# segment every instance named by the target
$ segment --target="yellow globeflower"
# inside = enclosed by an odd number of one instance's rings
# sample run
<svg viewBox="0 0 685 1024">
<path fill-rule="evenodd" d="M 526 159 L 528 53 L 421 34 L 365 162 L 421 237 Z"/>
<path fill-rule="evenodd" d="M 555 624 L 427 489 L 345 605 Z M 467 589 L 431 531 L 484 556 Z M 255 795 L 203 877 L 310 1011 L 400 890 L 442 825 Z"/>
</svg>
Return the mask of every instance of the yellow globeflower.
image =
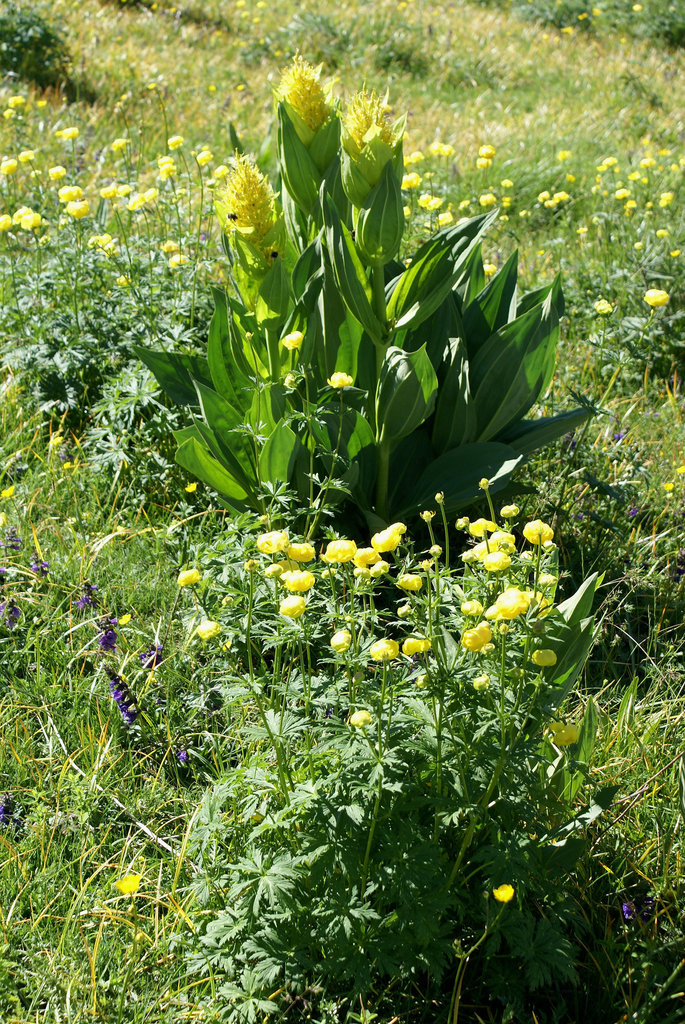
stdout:
<svg viewBox="0 0 685 1024">
<path fill-rule="evenodd" d="M 399 576 L 397 580 L 397 586 L 406 591 L 417 592 L 421 590 L 423 585 L 423 579 L 419 574 L 405 573 Z"/>
<path fill-rule="evenodd" d="M 553 734 L 553 741 L 555 745 L 560 747 L 571 745 L 577 742 L 580 731 L 578 726 L 573 724 L 566 724 L 559 722 L 551 722 L 550 727 Z"/>
<path fill-rule="evenodd" d="M 179 135 L 173 135 L 168 140 L 168 149 L 174 150 L 181 147 L 185 141 L 183 136 Z"/>
<path fill-rule="evenodd" d="M 282 573 L 281 578 L 285 585 L 287 590 L 292 593 L 307 593 L 315 584 L 316 580 L 314 575 L 310 571 L 289 570 Z"/>
<path fill-rule="evenodd" d="M 532 660 L 535 665 L 539 667 L 551 667 L 557 663 L 557 655 L 552 649 L 540 649 L 533 652 L 532 656 Z"/>
<path fill-rule="evenodd" d="M 66 209 L 67 214 L 75 219 L 81 219 L 85 217 L 89 214 L 89 204 L 88 200 L 80 200 L 76 201 L 67 202 Z"/>
<path fill-rule="evenodd" d="M 473 652 L 478 652 L 487 644 L 492 640 L 492 633 L 489 626 L 486 622 L 482 622 L 470 629 L 465 630 L 461 639 L 461 645 L 466 649 Z"/>
<path fill-rule="evenodd" d="M 331 563 L 345 563 L 353 560 L 357 551 L 357 543 L 351 540 L 340 539 L 331 541 L 328 544 L 324 556 L 325 561 Z"/>
<path fill-rule="evenodd" d="M 335 372 L 327 380 L 328 384 L 335 389 L 339 389 L 352 386 L 354 382 L 354 378 L 349 374 L 342 372 Z"/>
<path fill-rule="evenodd" d="M 487 531 L 488 532 L 496 530 L 496 524 L 488 519 L 480 518 L 468 524 L 468 529 L 470 534 L 475 537 L 483 537 Z"/>
<path fill-rule="evenodd" d="M 352 637 L 350 631 L 346 629 L 342 629 L 333 634 L 330 643 L 330 645 L 336 653 L 343 653 L 347 651 L 351 645 Z"/>
<path fill-rule="evenodd" d="M 184 587 L 198 583 L 202 579 L 200 572 L 195 568 L 191 569 L 185 570 L 179 574 L 177 582 L 179 587 Z"/>
<path fill-rule="evenodd" d="M 354 557 L 354 565 L 361 568 L 370 567 L 380 561 L 380 554 L 372 547 L 365 548 L 358 548 Z"/>
<path fill-rule="evenodd" d="M 482 566 L 489 572 L 498 572 L 506 570 L 511 564 L 511 557 L 504 552 L 498 551 L 487 553 L 482 559 Z"/>
<path fill-rule="evenodd" d="M 401 188 L 404 190 L 409 190 L 417 188 L 421 183 L 422 180 L 420 175 L 416 172 L 411 172 L 404 175 L 401 184 Z"/>
<path fill-rule="evenodd" d="M 316 554 L 314 546 L 306 541 L 302 543 L 292 543 L 287 549 L 287 554 L 288 558 L 296 562 L 308 562 L 315 558 Z"/>
<path fill-rule="evenodd" d="M 644 296 L 644 300 L 650 307 L 654 308 L 666 305 L 669 300 L 669 295 L 666 291 L 659 289 L 649 289 Z"/>
<path fill-rule="evenodd" d="M 390 566 L 388 562 L 384 560 L 379 560 L 373 564 L 369 570 L 369 574 L 372 579 L 377 579 L 388 573 L 390 569 Z"/>
<path fill-rule="evenodd" d="M 526 523 L 522 531 L 525 538 L 532 544 L 543 544 L 552 540 L 554 536 L 554 532 L 550 526 L 542 521 L 538 519 Z"/>
<path fill-rule="evenodd" d="M 12 226 L 12 218 L 6 214 L 2 214 L 0 217 L 0 232 L 8 231 Z"/>
<path fill-rule="evenodd" d="M 121 893 L 125 895 L 133 895 L 138 891 L 141 880 L 141 874 L 128 874 L 114 883 Z"/>
<path fill-rule="evenodd" d="M 71 201 L 76 201 L 82 199 L 83 195 L 83 189 L 79 186 L 71 186 L 67 185 L 60 188 L 58 192 L 58 198 L 60 203 L 65 204 Z"/>
<path fill-rule="evenodd" d="M 361 710 L 353 713 L 349 719 L 349 724 L 356 728 L 364 728 L 371 724 L 373 719 L 369 712 L 365 710 Z"/>
<path fill-rule="evenodd" d="M 527 612 L 530 606 L 531 600 L 528 595 L 517 588 L 507 588 L 496 600 L 495 605 L 498 618 L 511 620 Z"/>
<path fill-rule="evenodd" d="M 612 304 L 603 298 L 594 303 L 594 308 L 597 313 L 602 316 L 608 316 L 613 312 L 613 308 Z"/>
<path fill-rule="evenodd" d="M 279 608 L 280 614 L 285 617 L 294 618 L 298 618 L 304 613 L 306 606 L 305 600 L 302 596 L 293 594 L 281 601 Z"/>
<path fill-rule="evenodd" d="M 395 550 L 401 542 L 402 537 L 406 530 L 405 524 L 401 523 L 394 523 L 384 530 L 374 534 L 371 540 L 371 544 L 374 549 L 379 552 L 386 552 Z"/>
<path fill-rule="evenodd" d="M 509 884 L 503 884 L 493 890 L 493 896 L 498 902 L 507 903 L 513 899 L 515 891 L 513 887 Z"/>
<path fill-rule="evenodd" d="M 222 631 L 222 627 L 220 623 L 212 620 L 203 620 L 198 626 L 196 630 L 197 635 L 203 640 L 207 640 L 216 636 Z"/>
<path fill-rule="evenodd" d="M 416 654 L 428 652 L 431 648 L 431 642 L 428 638 L 422 637 L 409 637 L 403 641 L 402 649 L 402 653 L 410 657 Z"/>
<path fill-rule="evenodd" d="M 496 153 L 495 148 L 489 144 L 481 145 L 478 151 L 478 156 L 485 159 L 493 159 Z"/>
<path fill-rule="evenodd" d="M 370 652 L 371 658 L 376 661 L 387 661 L 392 660 L 398 656 L 399 652 L 399 646 L 397 642 L 388 638 L 384 638 L 371 645 Z"/>
<path fill-rule="evenodd" d="M 286 335 L 281 342 L 286 349 L 290 351 L 297 351 L 301 346 L 304 339 L 304 335 L 301 331 L 297 330 Z"/>
<path fill-rule="evenodd" d="M 461 605 L 461 610 L 463 614 L 469 617 L 479 617 L 483 612 L 483 606 L 480 601 L 474 599 L 464 601 Z"/>
<path fill-rule="evenodd" d="M 257 539 L 257 547 L 260 552 L 266 554 L 272 554 L 286 550 L 289 546 L 289 537 L 287 531 L 273 531 L 260 535 Z"/>
<path fill-rule="evenodd" d="M 4 158 L 0 164 L 0 173 L 7 175 L 12 175 L 17 171 L 18 163 L 16 159 L 10 158 Z"/>
</svg>

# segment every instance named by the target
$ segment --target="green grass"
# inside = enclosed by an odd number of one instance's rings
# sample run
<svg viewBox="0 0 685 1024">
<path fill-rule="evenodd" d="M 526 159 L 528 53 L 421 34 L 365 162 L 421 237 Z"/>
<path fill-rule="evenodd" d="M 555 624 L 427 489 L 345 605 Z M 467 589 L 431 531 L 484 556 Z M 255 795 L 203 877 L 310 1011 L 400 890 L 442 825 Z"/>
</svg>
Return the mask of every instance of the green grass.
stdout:
<svg viewBox="0 0 685 1024">
<path fill-rule="evenodd" d="M 544 985 L 519 1010 L 519 1020 L 677 1022 L 682 1016 L 682 770 L 685 483 L 683 264 L 682 141 L 683 51 L 646 39 L 651 6 L 621 36 L 597 23 L 569 34 L 488 4 L 321 4 L 185 4 L 185 17 L 133 5 L 56 2 L 50 7 L 73 55 L 73 74 L 96 98 L 67 105 L 56 90 L 42 96 L 25 83 L 6 82 L 2 93 L 30 101 L 0 124 L 0 152 L 9 158 L 30 147 L 43 174 L 31 180 L 28 164 L 2 179 L 0 215 L 28 204 L 51 220 L 50 241 L 39 247 L 27 231 L 1 236 L 3 379 L 0 450 L 3 526 L 3 601 L 14 598 L 22 613 L 13 631 L 0 624 L 0 794 L 12 795 L 0 833 L 0 1010 L 7 1023 L 226 1021 L 231 1003 L 215 995 L 228 975 L 198 939 L 224 908 L 228 866 L 251 825 L 240 816 L 251 785 L 228 800 L 221 787 L 240 764 L 271 771 L 270 747 L 256 735 L 256 710 L 238 690 L 243 674 L 244 558 L 253 554 L 258 523 L 232 519 L 201 484 L 194 494 L 173 459 L 172 430 L 182 425 L 131 353 L 134 343 L 201 352 L 211 311 L 208 286 L 223 270 L 207 185 L 213 168 L 231 157 L 229 121 L 268 172 L 276 167 L 272 90 L 280 69 L 297 49 L 335 75 L 341 95 L 365 83 L 389 94 L 393 112 L 410 111 L 405 155 L 421 149 L 421 188 L 406 194 L 414 239 L 424 236 L 432 222 L 416 201 L 423 190 L 439 195 L 454 217 L 479 212 L 481 194 L 509 198 L 483 252 L 498 267 L 518 245 L 525 287 L 535 287 L 563 270 L 567 309 L 555 380 L 544 404 L 548 413 L 573 404 L 567 389 L 586 395 L 599 410 L 585 429 L 536 458 L 523 472 L 522 517 L 554 520 L 565 593 L 593 571 L 604 572 L 597 641 L 567 711 L 579 722 L 593 697 L 599 718 L 589 784 L 619 786 L 615 804 L 587 830 L 588 852 L 561 882 L 578 944 L 579 987 Z M 377 986 L 361 1006 L 345 1004 L 343 991 L 306 991 L 281 1000 L 284 978 L 269 989 L 277 1020 L 431 1022 L 447 1015 L 428 979 Z M 97 638 L 104 614 L 132 617 L 119 631 L 117 664 L 150 720 L 127 729 L 110 695 Z M 504 1021 L 506 986 L 490 991 L 468 969 L 459 1021 Z M 99 202 L 99 190 L 113 180 L 163 192 L 139 215 Z M 79 183 L 97 217 L 60 227 L 56 188 Z M 157 159 L 174 133 L 185 136 L 175 195 L 157 180 Z M 191 632 L 203 615 L 225 617 L 234 653 L 201 645 Z M 194 564 L 203 571 L 202 608 L 175 584 L 178 570 Z M 106 231 L 119 239 L 114 261 L 87 247 L 88 236 Z M 131 870 L 144 875 L 136 902 L 118 894 L 112 883 Z M 651 287 L 667 289 L 671 301 L 651 318 L 642 296 Z M 159 246 L 170 237 L 191 262 L 173 271 Z M 164 662 L 152 672 L 143 667 L 139 654 L 164 641 Z M 86 581 L 97 585 L 98 608 L 77 608 Z M 486 142 L 497 149 L 491 168 L 476 168 L 477 149 Z M 637 205 L 629 217 L 615 191 L 628 186 Z M 537 198 L 544 190 L 570 194 L 553 209 Z M 132 140 L 127 161 L 109 147 L 118 135 Z M 190 155 L 207 144 L 215 156 L 200 170 Z M 66 145 L 52 132 L 78 124 L 79 139 Z M 454 147 L 449 159 L 429 154 L 435 139 Z M 64 164 L 68 177 L 52 184 L 45 169 Z M 606 319 L 593 310 L 600 297 L 616 307 Z M 643 923 L 638 912 L 648 896 L 656 913 Z M 16 551 L 4 533 L 12 527 L 24 542 Z M 47 577 L 30 569 L 48 560 Z M 618 168 L 596 169 L 612 155 Z M 638 913 L 625 921 L 624 901 Z"/>
</svg>

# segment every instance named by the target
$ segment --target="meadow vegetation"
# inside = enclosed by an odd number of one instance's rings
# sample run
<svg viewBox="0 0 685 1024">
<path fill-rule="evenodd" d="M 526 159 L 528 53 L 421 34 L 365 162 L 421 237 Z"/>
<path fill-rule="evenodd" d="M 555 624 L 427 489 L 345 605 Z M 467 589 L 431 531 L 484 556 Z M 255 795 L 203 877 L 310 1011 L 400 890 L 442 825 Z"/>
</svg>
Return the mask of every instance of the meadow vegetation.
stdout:
<svg viewBox="0 0 685 1024">
<path fill-rule="evenodd" d="M 55 3 L 5 4 L 0 12 L 0 388 L 0 1016 L 10 1024 L 187 1022 L 619 1022 L 677 1024 L 685 1008 L 682 860 L 685 566 L 685 362 L 683 21 L 676 4 L 351 2 L 335 5 L 264 0 Z"/>
</svg>

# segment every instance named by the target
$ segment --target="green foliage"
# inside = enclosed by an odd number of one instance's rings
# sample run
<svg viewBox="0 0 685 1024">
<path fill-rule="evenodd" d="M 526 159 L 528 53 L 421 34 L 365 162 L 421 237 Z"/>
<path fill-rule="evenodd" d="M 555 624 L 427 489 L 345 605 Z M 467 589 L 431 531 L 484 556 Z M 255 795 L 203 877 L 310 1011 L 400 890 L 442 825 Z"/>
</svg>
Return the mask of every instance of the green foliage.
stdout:
<svg viewBox="0 0 685 1024">
<path fill-rule="evenodd" d="M 59 86 L 67 83 L 71 66 L 71 58 L 61 31 L 44 17 L 44 7 L 23 3 L 19 4 L 9 0 L 0 11 L 0 71 L 13 74 L 42 88 Z"/>
<path fill-rule="evenodd" d="M 516 255 L 486 284 L 479 246 L 495 214 L 486 214 L 440 230 L 402 262 L 396 259 L 405 227 L 401 193 L 403 121 L 367 132 L 362 148 L 335 112 L 316 132 L 291 119 L 286 103 L 279 103 L 279 152 L 288 247 L 279 252 L 279 219 L 260 245 L 277 247 L 270 266 L 242 228 L 236 231 L 229 200 L 218 192 L 217 207 L 234 273 L 235 293 L 217 294 L 207 365 L 212 386 L 211 394 L 186 370 L 179 390 L 179 366 L 171 355 L 139 353 L 173 400 L 202 409 L 191 434 L 181 434 L 180 463 L 217 491 L 230 507 L 261 509 L 260 486 L 281 483 L 295 487 L 301 500 L 310 495 L 313 523 L 324 502 L 346 496 L 372 523 L 415 514 L 440 489 L 451 512 L 474 501 L 482 475 L 489 476 L 493 490 L 502 489 L 524 457 L 587 418 L 586 407 L 558 417 L 529 421 L 523 419 L 545 392 L 553 375 L 563 297 L 558 278 L 550 287 L 519 297 Z M 301 339 L 292 357 L 280 341 L 295 331 Z M 251 431 L 255 447 L 233 444 L 245 427 Z M 331 387 L 344 387 L 335 411 Z"/>
</svg>

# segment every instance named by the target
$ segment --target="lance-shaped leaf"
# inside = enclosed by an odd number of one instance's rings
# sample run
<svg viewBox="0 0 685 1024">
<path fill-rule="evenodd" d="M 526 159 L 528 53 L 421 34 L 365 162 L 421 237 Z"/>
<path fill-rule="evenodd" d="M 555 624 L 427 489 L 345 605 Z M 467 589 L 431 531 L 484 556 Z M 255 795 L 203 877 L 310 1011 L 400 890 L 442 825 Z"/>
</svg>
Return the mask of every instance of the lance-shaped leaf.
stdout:
<svg viewBox="0 0 685 1024">
<path fill-rule="evenodd" d="M 403 204 L 399 183 L 390 160 L 384 169 L 380 180 L 367 197 L 357 215 L 357 243 L 362 254 L 369 262 L 380 261 L 387 264 L 398 252 L 404 229 L 404 219 Z"/>
<path fill-rule="evenodd" d="M 427 347 L 423 346 L 415 352 L 407 353 L 397 347 L 390 347 L 387 351 L 381 368 L 376 397 L 376 412 L 377 432 L 380 440 L 397 440 L 411 433 L 429 416 L 435 403 L 438 385 L 437 377 L 426 351 Z"/>
<path fill-rule="evenodd" d="M 263 482 L 287 484 L 291 478 L 298 455 L 302 449 L 302 445 L 295 433 L 285 421 L 281 420 L 276 426 L 268 438 L 261 453 L 259 460 L 260 475 Z"/>
<path fill-rule="evenodd" d="M 517 278 L 518 254 L 516 250 L 500 270 L 474 299 L 464 306 L 462 313 L 464 336 L 467 340 L 469 360 L 473 360 L 482 345 L 497 331 L 516 318 L 517 298 Z"/>
<path fill-rule="evenodd" d="M 207 451 L 203 444 L 194 437 L 189 437 L 176 451 L 176 462 L 188 472 L 216 491 L 229 506 L 239 511 L 258 507 L 252 496 L 248 494 L 227 469 Z"/>
<path fill-rule="evenodd" d="M 255 313 L 258 323 L 267 328 L 276 329 L 285 321 L 291 303 L 290 284 L 281 258 L 277 257 L 260 283 L 255 309 Z"/>
<path fill-rule="evenodd" d="M 496 332 L 480 349 L 470 366 L 470 378 L 477 419 L 477 439 L 486 441 L 502 434 L 524 416 L 538 398 L 550 375 L 550 361 L 553 365 L 558 337 L 558 318 L 555 309 L 549 298 L 543 303 Z"/>
<path fill-rule="evenodd" d="M 349 233 L 342 223 L 337 211 L 330 198 L 323 189 L 320 193 L 328 254 L 337 285 L 346 304 L 352 313 L 373 338 L 380 340 L 385 332 L 373 311 L 371 303 L 372 294 L 365 270 L 360 260 Z"/>
<path fill-rule="evenodd" d="M 471 400 L 468 361 L 466 357 L 466 346 L 461 338 L 450 338 L 447 348 L 446 370 L 441 380 L 433 423 L 432 441 L 436 452 L 440 453 L 472 441 L 475 437 L 476 421 L 475 410 Z"/>
<path fill-rule="evenodd" d="M 198 401 L 193 380 L 197 379 L 211 385 L 210 369 L 205 358 L 197 355 L 149 350 L 141 346 L 135 346 L 134 351 L 137 356 L 151 371 L 162 388 L 175 404 L 182 406 L 198 406 Z"/>
<path fill-rule="evenodd" d="M 205 440 L 214 454 L 236 477 L 246 489 L 255 487 L 256 483 L 253 442 L 243 429 L 243 411 L 233 405 L 215 391 L 199 382 L 195 382 L 203 416 L 208 427 L 212 432 L 211 438 L 202 431 L 202 426 L 198 424 Z"/>
<path fill-rule="evenodd" d="M 414 327 L 429 317 L 445 299 L 461 276 L 463 268 L 471 250 L 496 216 L 496 211 L 471 219 L 460 225 L 439 230 L 418 250 L 409 267 L 401 276 L 389 300 L 387 311 L 389 320 L 394 321 L 396 328 Z"/>
<path fill-rule="evenodd" d="M 214 389 L 234 407 L 240 410 L 247 408 L 250 402 L 251 382 L 240 370 L 233 357 L 229 324 L 230 317 L 225 290 L 213 286 L 212 290 L 215 307 L 210 323 L 207 353 L 207 359 Z"/>
<path fill-rule="evenodd" d="M 425 469 L 411 491 L 402 495 L 397 507 L 392 510 L 393 516 L 398 517 L 414 513 L 432 501 L 437 492 L 444 492 L 446 509 L 452 512 L 473 502 L 479 493 L 479 482 L 484 477 L 488 477 L 491 493 L 500 490 L 507 484 L 512 473 L 522 463 L 522 457 L 506 445 L 492 442 L 465 445 L 442 454 Z"/>
<path fill-rule="evenodd" d="M 509 444 L 520 453 L 528 456 L 538 449 L 551 443 L 581 425 L 591 415 L 590 410 L 581 407 L 550 417 L 543 417 L 533 420 L 523 420 L 499 437 L 503 442 Z"/>
<path fill-rule="evenodd" d="M 278 148 L 280 173 L 287 191 L 303 212 L 308 215 L 317 199 L 321 175 L 307 149 L 297 132 L 282 102 L 279 102 L 277 110 L 278 122 Z"/>
</svg>

